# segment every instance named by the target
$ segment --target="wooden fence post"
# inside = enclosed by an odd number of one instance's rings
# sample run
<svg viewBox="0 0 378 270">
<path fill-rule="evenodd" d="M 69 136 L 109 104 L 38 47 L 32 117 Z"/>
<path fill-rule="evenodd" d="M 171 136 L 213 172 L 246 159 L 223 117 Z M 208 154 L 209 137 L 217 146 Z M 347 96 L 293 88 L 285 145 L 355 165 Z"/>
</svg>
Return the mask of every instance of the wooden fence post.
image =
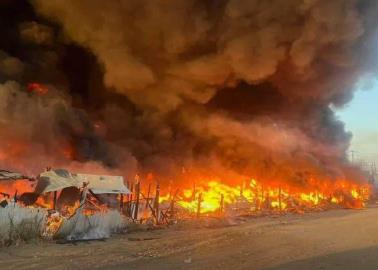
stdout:
<svg viewBox="0 0 378 270">
<path fill-rule="evenodd" d="M 202 193 L 199 193 L 198 199 L 197 210 L 197 218 L 201 217 L 200 216 L 201 207 L 202 197 Z"/>
<path fill-rule="evenodd" d="M 149 204 L 150 198 L 151 184 L 150 182 L 148 186 L 148 191 L 146 200 L 146 204 L 145 208 L 147 209 Z"/>
<path fill-rule="evenodd" d="M 120 209 L 121 215 L 123 213 L 124 203 L 123 204 L 124 200 L 124 195 L 122 192 L 120 195 Z"/>
<path fill-rule="evenodd" d="M 135 193 L 136 198 L 134 210 L 134 218 L 132 219 L 137 220 L 138 218 L 139 207 L 140 193 L 140 181 L 138 181 L 135 185 L 135 191 L 136 195 Z"/>
<path fill-rule="evenodd" d="M 157 183 L 155 197 L 155 201 L 154 205 L 155 211 L 156 223 L 159 224 L 159 208 L 160 200 L 159 202 L 160 198 L 160 185 L 161 184 Z"/>
<path fill-rule="evenodd" d="M 192 196 L 191 200 L 194 201 L 195 200 L 196 192 L 196 184 L 194 181 L 193 186 L 192 192 Z"/>
<path fill-rule="evenodd" d="M 56 210 L 57 206 L 57 191 L 54 191 L 53 194 L 53 210 Z"/>
</svg>

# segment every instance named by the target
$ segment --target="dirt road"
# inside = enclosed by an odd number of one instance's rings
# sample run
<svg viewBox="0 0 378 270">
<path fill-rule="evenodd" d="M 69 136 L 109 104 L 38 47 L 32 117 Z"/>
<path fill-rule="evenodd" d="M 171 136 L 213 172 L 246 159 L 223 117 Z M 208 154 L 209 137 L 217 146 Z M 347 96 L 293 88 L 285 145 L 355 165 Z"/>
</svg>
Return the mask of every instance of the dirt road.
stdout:
<svg viewBox="0 0 378 270">
<path fill-rule="evenodd" d="M 279 270 L 290 269 L 294 270 L 329 269 L 378 269 L 378 207 L 364 210 L 337 210 L 320 213 L 314 213 L 301 216 L 288 216 L 251 219 L 242 224 L 234 226 L 211 228 L 196 228 L 192 226 L 178 226 L 163 230 L 148 232 L 142 232 L 119 236 L 102 242 L 80 243 L 76 245 L 68 244 L 63 245 L 52 243 L 29 244 L 16 247 L 0 249 L 1 269 L 147 269 L 172 269 L 176 270 L 194 269 L 199 270 L 226 269 Z M 147 238 L 154 238 L 149 240 L 135 241 Z"/>
</svg>

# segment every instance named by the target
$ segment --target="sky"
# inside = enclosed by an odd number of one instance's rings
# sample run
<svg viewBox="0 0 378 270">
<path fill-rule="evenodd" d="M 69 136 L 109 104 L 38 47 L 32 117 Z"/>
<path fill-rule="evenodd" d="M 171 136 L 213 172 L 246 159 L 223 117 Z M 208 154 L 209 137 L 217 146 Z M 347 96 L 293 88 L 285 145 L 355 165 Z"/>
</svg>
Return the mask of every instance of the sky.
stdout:
<svg viewBox="0 0 378 270">
<path fill-rule="evenodd" d="M 342 109 L 337 111 L 337 115 L 345 124 L 347 130 L 353 132 L 353 137 L 350 150 L 356 151 L 353 153 L 355 159 L 362 159 L 370 161 L 378 161 L 378 80 L 377 80 L 367 82 L 367 85 L 360 84 L 357 91 L 355 93 L 353 100 L 346 106 Z"/>
</svg>

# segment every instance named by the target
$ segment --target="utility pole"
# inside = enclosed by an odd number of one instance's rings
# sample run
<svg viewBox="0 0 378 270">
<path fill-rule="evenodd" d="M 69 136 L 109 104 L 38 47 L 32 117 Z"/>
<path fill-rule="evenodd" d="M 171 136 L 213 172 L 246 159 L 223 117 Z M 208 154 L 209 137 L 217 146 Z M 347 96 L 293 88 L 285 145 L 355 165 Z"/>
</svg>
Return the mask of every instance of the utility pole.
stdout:
<svg viewBox="0 0 378 270">
<path fill-rule="evenodd" d="M 350 150 L 351 158 L 351 162 L 354 163 L 355 159 L 355 155 L 356 151 L 352 150 Z"/>
</svg>

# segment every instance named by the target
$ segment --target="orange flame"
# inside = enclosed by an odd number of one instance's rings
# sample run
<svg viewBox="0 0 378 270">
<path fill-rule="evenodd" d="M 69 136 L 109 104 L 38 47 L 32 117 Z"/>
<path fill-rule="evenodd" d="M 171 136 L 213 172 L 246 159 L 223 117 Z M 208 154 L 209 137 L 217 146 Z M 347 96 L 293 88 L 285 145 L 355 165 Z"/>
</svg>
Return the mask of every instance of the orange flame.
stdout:
<svg viewBox="0 0 378 270">
<path fill-rule="evenodd" d="M 350 182 L 341 180 L 330 183 L 326 183 L 313 181 L 313 187 L 302 190 L 285 185 L 264 185 L 253 179 L 245 182 L 247 184 L 233 186 L 221 183 L 219 180 L 204 181 L 203 184 L 194 188 L 183 189 L 180 194 L 177 204 L 188 211 L 194 213 L 198 211 L 198 206 L 200 202 L 200 213 L 214 213 L 223 208 L 243 202 L 247 203 L 249 210 L 256 211 L 266 209 L 284 211 L 298 211 L 302 210 L 330 208 L 336 206 L 340 207 L 358 209 L 363 208 L 370 195 L 370 186 L 366 185 L 360 185 Z M 169 201 L 171 197 L 166 194 L 160 197 L 161 202 Z"/>
<path fill-rule="evenodd" d="M 47 87 L 41 84 L 36 82 L 33 82 L 28 84 L 27 89 L 30 93 L 34 93 L 41 96 L 44 95 L 46 95 L 48 92 L 49 91 Z"/>
</svg>

